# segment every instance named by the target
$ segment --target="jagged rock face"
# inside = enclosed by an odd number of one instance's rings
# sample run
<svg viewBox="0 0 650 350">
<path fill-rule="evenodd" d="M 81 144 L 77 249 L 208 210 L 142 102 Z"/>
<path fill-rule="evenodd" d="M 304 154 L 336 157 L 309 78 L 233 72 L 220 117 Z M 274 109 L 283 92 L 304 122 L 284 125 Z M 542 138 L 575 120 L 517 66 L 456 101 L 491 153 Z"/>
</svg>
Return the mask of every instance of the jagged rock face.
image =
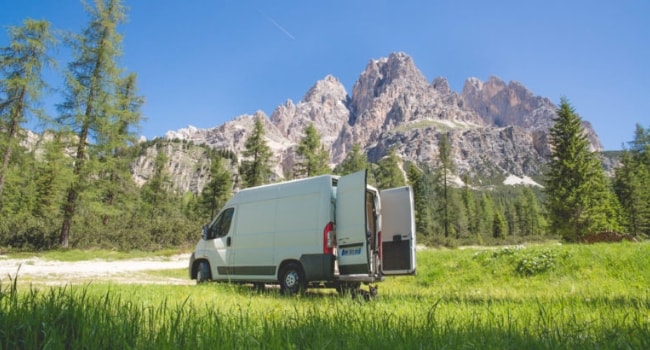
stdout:
<svg viewBox="0 0 650 350">
<path fill-rule="evenodd" d="M 507 83 L 493 76 L 485 83 L 473 77 L 467 80 L 461 94 L 452 91 L 446 79 L 439 77 L 429 83 L 408 55 L 394 52 L 389 57 L 370 61 L 354 86 L 350 97 L 338 79 L 330 75 L 315 83 L 296 105 L 290 100 L 276 108 L 269 119 L 263 112 L 238 117 L 222 125 L 209 129 L 187 128 L 165 134 L 168 139 L 178 138 L 233 151 L 240 155 L 253 127 L 255 118 L 261 118 L 264 122 L 267 143 L 275 154 L 274 165 L 277 179 L 290 171 L 295 161 L 295 148 L 302 138 L 305 127 L 312 123 L 319 132 L 323 143 L 329 149 L 332 165 L 338 164 L 356 142 L 366 150 L 371 161 L 380 160 L 392 146 L 403 159 L 436 166 L 438 154 L 438 143 L 441 133 L 447 133 L 450 137 L 455 163 L 459 172 L 478 176 L 508 173 L 519 176 L 539 175 L 542 166 L 549 156 L 548 131 L 552 125 L 556 107 L 546 98 L 536 96 L 518 82 Z M 590 135 L 594 150 L 602 149 L 595 133 L 589 123 L 585 122 L 585 130 Z M 200 182 L 180 181 L 180 190 L 200 189 Z M 133 168 L 152 166 L 150 162 L 139 160 Z M 144 173 L 136 169 L 134 173 Z M 179 174 L 179 179 L 187 178 Z"/>
<path fill-rule="evenodd" d="M 278 127 L 281 134 L 295 144 L 299 143 L 304 135 L 304 130 L 310 123 L 320 132 L 322 144 L 328 149 L 332 149 L 339 136 L 341 130 L 348 122 L 350 118 L 350 112 L 348 108 L 349 98 L 344 87 L 337 79 L 330 75 L 319 81 L 305 94 L 302 101 L 295 105 L 290 100 L 276 109 L 271 117 L 271 123 Z M 339 160 L 345 156 L 340 153 L 331 154 L 332 159 Z"/>
<path fill-rule="evenodd" d="M 416 67 L 411 58 L 403 53 L 396 53 L 390 55 L 387 59 L 375 60 L 370 62 L 353 88 L 353 94 L 351 108 L 353 117 L 350 124 L 354 127 L 351 142 L 357 142 L 364 146 L 376 143 L 381 134 L 405 124 L 412 124 L 418 121 L 426 121 L 441 120 L 459 122 L 468 126 L 479 126 L 484 124 L 481 118 L 473 112 L 462 108 L 459 97 L 450 89 L 447 81 L 443 78 L 438 78 L 430 85 L 424 76 Z"/>
<path fill-rule="evenodd" d="M 154 169 L 155 160 L 160 152 L 164 152 L 168 158 L 166 169 L 168 174 L 172 180 L 174 185 L 174 189 L 181 193 L 189 191 L 199 194 L 209 180 L 210 166 L 210 160 L 203 149 L 197 148 L 186 147 L 180 142 L 173 142 L 160 147 L 151 147 L 146 150 L 145 153 L 136 158 L 132 165 L 132 174 L 136 184 L 141 185 L 145 183 L 152 178 Z"/>
<path fill-rule="evenodd" d="M 557 107 L 547 98 L 536 96 L 520 83 L 513 81 L 507 84 L 497 77 L 490 77 L 487 82 L 483 82 L 476 78 L 470 78 L 466 80 L 461 96 L 462 104 L 478 113 L 487 124 L 496 127 L 515 126 L 523 128 L 532 132 L 545 133 L 552 127 Z M 584 122 L 584 127 L 592 143 L 592 149 L 596 151 L 602 151 L 602 146 L 590 123 Z M 547 146 L 541 152 L 547 155 L 550 151 Z"/>
<path fill-rule="evenodd" d="M 403 159 L 436 166 L 438 162 L 439 150 L 438 145 L 443 133 L 447 133 L 451 146 L 455 167 L 459 172 L 473 176 L 493 176 L 499 173 L 508 173 L 519 176 L 539 174 L 546 158 L 537 152 L 532 141 L 532 134 L 520 128 L 512 126 L 501 128 L 484 127 L 465 129 L 460 128 L 444 130 L 434 126 L 383 135 L 377 145 L 369 150 L 369 160 L 377 161 L 392 147 L 396 149 Z"/>
</svg>

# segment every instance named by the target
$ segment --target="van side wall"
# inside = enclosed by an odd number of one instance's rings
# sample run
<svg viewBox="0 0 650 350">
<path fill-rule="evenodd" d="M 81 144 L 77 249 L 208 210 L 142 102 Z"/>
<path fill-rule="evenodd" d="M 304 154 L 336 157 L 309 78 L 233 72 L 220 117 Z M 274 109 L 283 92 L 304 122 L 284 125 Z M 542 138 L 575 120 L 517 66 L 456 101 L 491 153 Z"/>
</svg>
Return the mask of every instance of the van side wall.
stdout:
<svg viewBox="0 0 650 350">
<path fill-rule="evenodd" d="M 232 239 L 233 267 L 228 269 L 233 274 L 232 279 L 243 281 L 250 280 L 275 280 L 282 263 L 288 261 L 299 261 L 304 268 L 305 276 L 308 281 L 331 280 L 334 269 L 334 256 L 330 254 L 323 254 L 323 231 L 327 224 L 333 220 L 333 193 L 330 176 L 324 176 L 301 181 L 296 181 L 242 191 L 229 204 L 235 207 L 236 216 Z"/>
</svg>

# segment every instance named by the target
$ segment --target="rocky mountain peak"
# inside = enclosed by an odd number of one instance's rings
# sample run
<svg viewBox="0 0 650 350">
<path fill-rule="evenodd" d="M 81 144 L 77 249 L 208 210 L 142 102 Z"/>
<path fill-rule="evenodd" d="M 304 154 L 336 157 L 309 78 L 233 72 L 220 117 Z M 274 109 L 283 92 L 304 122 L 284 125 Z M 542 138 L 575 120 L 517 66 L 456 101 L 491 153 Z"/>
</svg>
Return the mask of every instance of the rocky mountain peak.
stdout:
<svg viewBox="0 0 650 350">
<path fill-rule="evenodd" d="M 550 126 L 555 113 L 555 107 L 550 100 L 536 96 L 519 82 L 511 82 L 507 84 L 499 78 L 492 76 L 485 83 L 475 78 L 467 79 L 461 95 L 464 105 L 474 110 L 490 125 L 501 127 L 511 125 L 538 130 L 547 130 Z"/>
<path fill-rule="evenodd" d="M 311 102 L 322 103 L 330 105 L 333 105 L 342 101 L 345 103 L 348 97 L 344 86 L 339 80 L 331 75 L 327 75 L 324 79 L 320 80 L 310 88 L 303 98 L 302 102 L 308 103 Z"/>
<path fill-rule="evenodd" d="M 428 83 L 425 77 L 416 67 L 411 57 L 401 52 L 392 54 L 387 58 L 370 61 L 353 87 L 352 96 L 352 109 L 357 117 L 363 117 L 363 112 L 374 108 L 374 102 L 379 98 L 391 100 L 397 97 L 400 92 L 407 91 L 415 91 L 427 89 Z"/>
<path fill-rule="evenodd" d="M 349 98 L 345 89 L 341 82 L 335 77 L 329 75 L 314 84 L 305 95 L 302 101 L 295 105 L 290 101 L 275 109 L 271 117 L 271 122 L 276 125 L 280 132 L 293 143 L 298 143 L 303 136 L 303 131 L 311 123 L 321 134 L 321 140 L 329 149 L 336 140 L 341 130 L 350 121 L 350 112 L 348 108 Z"/>
<path fill-rule="evenodd" d="M 547 139 L 548 130 L 552 127 L 557 107 L 547 98 L 535 95 L 521 83 L 512 81 L 507 84 L 500 78 L 491 75 L 485 83 L 476 78 L 467 79 L 461 95 L 463 105 L 475 111 L 489 125 L 496 127 L 516 126 L 528 130 L 533 133 L 537 151 L 545 155 L 551 154 Z M 603 149 L 597 136 L 589 123 L 585 122 L 584 127 L 592 143 L 592 148 L 598 151 Z"/>
<path fill-rule="evenodd" d="M 434 90 L 441 94 L 449 94 L 453 92 L 450 87 L 449 83 L 447 79 L 443 77 L 438 77 L 433 80 L 432 84 L 431 84 Z"/>
<path fill-rule="evenodd" d="M 322 143 L 329 151 L 332 165 L 338 164 L 356 142 L 367 152 L 370 161 L 378 161 L 393 147 L 404 160 L 435 166 L 438 155 L 438 142 L 443 133 L 449 136 L 454 154 L 454 161 L 459 171 L 477 177 L 485 176 L 498 177 L 508 173 L 519 177 L 538 175 L 549 154 L 548 131 L 555 116 L 556 107 L 549 99 L 535 95 L 522 84 L 514 81 L 507 83 L 494 75 L 484 82 L 477 78 L 468 78 L 460 94 L 453 91 L 444 77 L 437 77 L 430 84 L 408 55 L 399 51 L 384 58 L 371 60 L 354 85 L 351 96 L 336 77 L 328 75 L 314 84 L 298 103 L 288 100 L 274 110 L 269 119 L 261 110 L 252 115 L 243 115 L 211 129 L 186 128 L 165 134 L 167 138 L 178 138 L 232 151 L 240 154 L 257 118 L 263 120 L 267 142 L 275 154 L 276 176 L 280 178 L 291 170 L 294 162 L 296 145 L 301 141 L 306 125 L 313 124 L 320 134 Z M 595 150 L 599 150 L 599 141 L 589 124 L 585 121 L 585 129 L 590 136 Z M 141 161 L 143 168 L 152 163 Z M 136 171 L 143 175 L 147 171 Z"/>
</svg>

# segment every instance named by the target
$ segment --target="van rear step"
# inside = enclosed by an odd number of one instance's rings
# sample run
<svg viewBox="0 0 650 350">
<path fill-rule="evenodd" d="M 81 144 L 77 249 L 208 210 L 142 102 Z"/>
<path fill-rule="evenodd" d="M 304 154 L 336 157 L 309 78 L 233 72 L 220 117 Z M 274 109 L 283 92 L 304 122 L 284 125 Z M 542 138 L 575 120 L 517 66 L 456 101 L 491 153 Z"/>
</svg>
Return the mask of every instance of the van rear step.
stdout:
<svg viewBox="0 0 650 350">
<path fill-rule="evenodd" d="M 341 275 L 335 276 L 335 279 L 339 281 L 354 282 L 359 282 L 370 283 L 384 281 L 384 276 L 372 276 L 361 274 L 355 274 L 351 275 Z"/>
</svg>

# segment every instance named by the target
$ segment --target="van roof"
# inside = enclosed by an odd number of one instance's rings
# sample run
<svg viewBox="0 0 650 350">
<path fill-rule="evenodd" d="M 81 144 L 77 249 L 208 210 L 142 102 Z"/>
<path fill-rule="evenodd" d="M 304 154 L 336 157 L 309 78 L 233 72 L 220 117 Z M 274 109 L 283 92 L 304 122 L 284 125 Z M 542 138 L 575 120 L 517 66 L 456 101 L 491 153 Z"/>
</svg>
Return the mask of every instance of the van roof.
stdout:
<svg viewBox="0 0 650 350">
<path fill-rule="evenodd" d="M 336 185 L 339 176 L 335 175 L 321 175 L 313 177 L 293 180 L 243 189 L 239 191 L 230 199 L 226 205 L 233 205 L 231 204 L 253 201 L 258 201 L 266 199 L 275 198 L 281 195 L 286 196 L 307 192 L 310 186 L 321 186 L 328 189 Z"/>
</svg>

